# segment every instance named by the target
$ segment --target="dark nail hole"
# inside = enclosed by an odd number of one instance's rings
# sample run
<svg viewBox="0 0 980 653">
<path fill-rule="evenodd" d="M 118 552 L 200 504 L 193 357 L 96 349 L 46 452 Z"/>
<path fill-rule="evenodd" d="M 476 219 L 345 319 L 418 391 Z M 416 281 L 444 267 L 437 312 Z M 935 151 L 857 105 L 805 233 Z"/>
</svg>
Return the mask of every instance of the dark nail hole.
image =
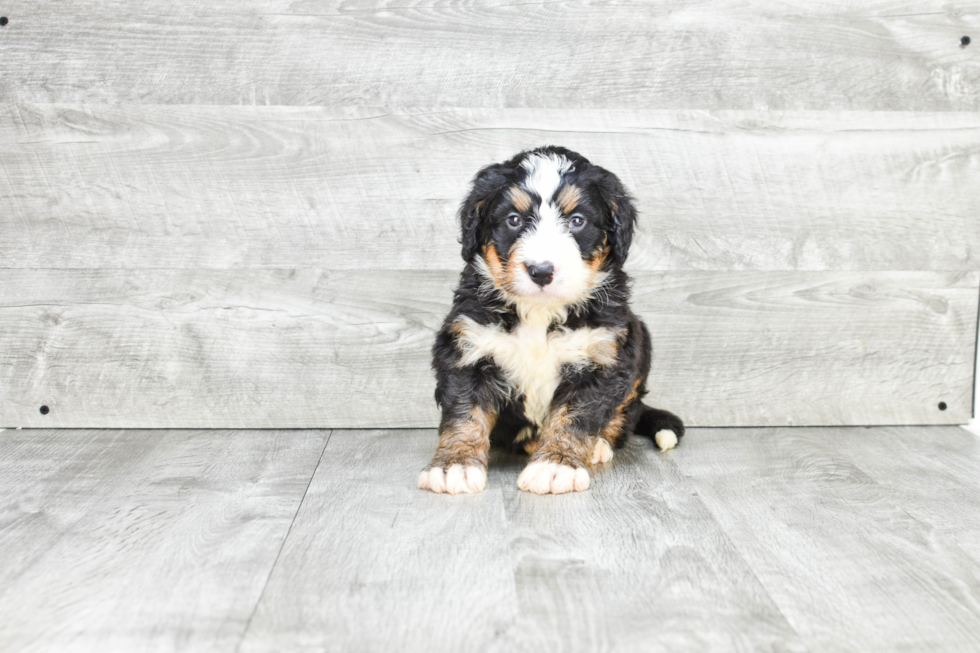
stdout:
<svg viewBox="0 0 980 653">
<path fill-rule="evenodd" d="M 8 18 L 4 16 L 2 17 L 0 17 L 0 26 L 6 26 L 8 22 Z"/>
<path fill-rule="evenodd" d="M 961 39 L 961 47 L 965 47 L 969 45 L 971 42 L 971 38 L 968 36 L 963 36 Z"/>
<path fill-rule="evenodd" d="M 44 415 L 48 414 L 50 411 L 49 407 L 46 405 L 42 405 L 40 408 L 40 412 L 43 416 Z"/>
<path fill-rule="evenodd" d="M 944 402 L 940 402 L 938 405 L 939 409 L 943 411 L 945 411 L 947 408 L 947 404 Z"/>
</svg>

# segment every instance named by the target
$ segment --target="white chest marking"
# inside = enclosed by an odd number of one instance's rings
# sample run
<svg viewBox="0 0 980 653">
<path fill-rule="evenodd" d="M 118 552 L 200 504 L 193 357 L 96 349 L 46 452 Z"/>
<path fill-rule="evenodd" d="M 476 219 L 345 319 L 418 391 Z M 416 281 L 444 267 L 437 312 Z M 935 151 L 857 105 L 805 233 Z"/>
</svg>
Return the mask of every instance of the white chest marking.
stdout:
<svg viewBox="0 0 980 653">
<path fill-rule="evenodd" d="M 509 333 L 497 325 L 481 325 L 464 316 L 456 322 L 457 342 L 462 354 L 460 366 L 472 365 L 488 356 L 504 373 L 509 384 L 525 397 L 525 412 L 528 418 L 540 427 L 546 423 L 551 401 L 560 381 L 562 366 L 567 365 L 582 367 L 593 365 L 606 366 L 616 361 L 618 332 L 604 328 L 558 329 L 549 333 L 546 325 L 523 322 Z"/>
</svg>

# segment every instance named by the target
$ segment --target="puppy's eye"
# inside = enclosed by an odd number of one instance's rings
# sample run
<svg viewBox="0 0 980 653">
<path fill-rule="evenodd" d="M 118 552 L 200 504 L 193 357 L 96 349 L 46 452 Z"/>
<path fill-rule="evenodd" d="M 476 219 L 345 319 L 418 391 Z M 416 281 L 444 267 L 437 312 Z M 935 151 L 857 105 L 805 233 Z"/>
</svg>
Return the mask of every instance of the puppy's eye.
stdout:
<svg viewBox="0 0 980 653">
<path fill-rule="evenodd" d="M 510 227 L 517 228 L 521 226 L 523 222 L 521 216 L 515 213 L 511 213 L 507 218 L 507 223 Z"/>
<path fill-rule="evenodd" d="M 586 220 L 582 215 L 578 214 L 574 214 L 569 220 L 569 225 L 571 229 L 576 230 L 581 229 L 585 224 Z"/>
</svg>

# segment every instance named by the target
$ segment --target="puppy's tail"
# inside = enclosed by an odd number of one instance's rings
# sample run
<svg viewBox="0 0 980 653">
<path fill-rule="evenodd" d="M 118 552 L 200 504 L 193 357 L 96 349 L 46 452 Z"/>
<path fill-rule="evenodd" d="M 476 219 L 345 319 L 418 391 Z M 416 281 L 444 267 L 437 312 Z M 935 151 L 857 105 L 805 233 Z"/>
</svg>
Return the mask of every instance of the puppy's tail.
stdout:
<svg viewBox="0 0 980 653">
<path fill-rule="evenodd" d="M 634 430 L 636 434 L 651 438 L 660 450 L 668 450 L 675 447 L 685 432 L 685 428 L 681 419 L 668 411 L 652 408 L 643 404 L 643 411 Z"/>
</svg>

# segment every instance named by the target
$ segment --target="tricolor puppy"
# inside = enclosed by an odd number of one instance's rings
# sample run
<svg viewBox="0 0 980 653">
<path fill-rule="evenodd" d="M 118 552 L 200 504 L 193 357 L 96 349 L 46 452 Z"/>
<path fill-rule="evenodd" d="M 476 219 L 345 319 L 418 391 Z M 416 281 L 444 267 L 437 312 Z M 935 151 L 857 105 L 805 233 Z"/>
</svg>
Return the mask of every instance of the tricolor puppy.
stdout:
<svg viewBox="0 0 980 653">
<path fill-rule="evenodd" d="M 562 147 L 546 147 L 521 153 L 509 161 L 484 168 L 475 177 L 471 193 L 461 206 L 462 254 L 466 262 L 452 308 L 438 334 L 433 352 L 437 384 L 435 396 L 442 411 L 437 452 L 418 480 L 419 488 L 450 494 L 479 492 L 485 488 L 490 445 L 525 448 L 531 459 L 517 481 L 521 489 L 540 494 L 587 490 L 593 466 L 608 462 L 632 432 L 651 437 L 660 449 L 672 449 L 685 430 L 682 421 L 673 414 L 642 404 L 652 352 L 647 328 L 629 308 L 629 278 L 623 270 L 637 217 L 631 198 L 615 175 Z"/>
</svg>

